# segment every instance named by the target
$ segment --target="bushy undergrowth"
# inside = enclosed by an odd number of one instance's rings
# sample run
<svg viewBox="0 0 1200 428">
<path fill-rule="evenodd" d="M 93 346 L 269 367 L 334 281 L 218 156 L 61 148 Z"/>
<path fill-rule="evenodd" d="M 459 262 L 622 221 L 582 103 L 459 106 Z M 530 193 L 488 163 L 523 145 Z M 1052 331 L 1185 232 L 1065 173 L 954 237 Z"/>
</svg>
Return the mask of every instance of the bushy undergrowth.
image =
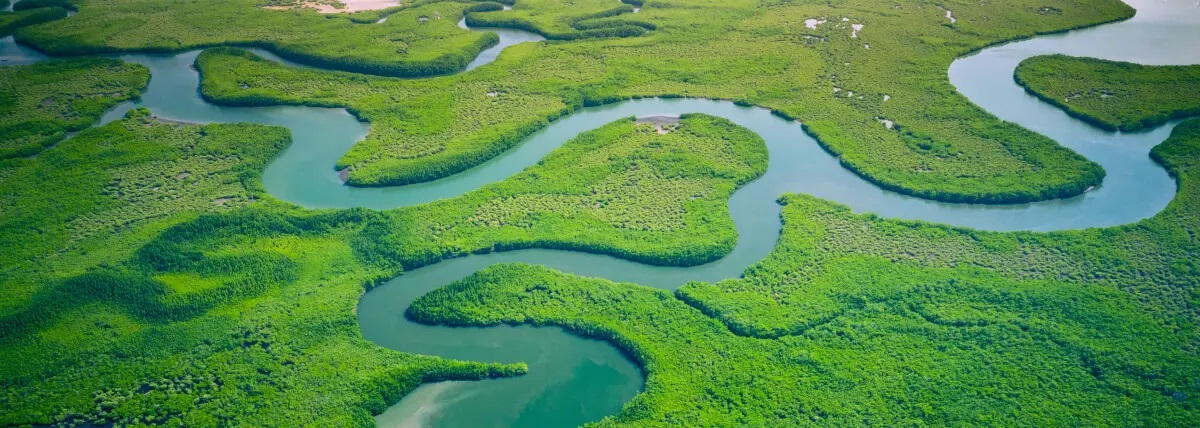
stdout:
<svg viewBox="0 0 1200 428">
<path fill-rule="evenodd" d="M 17 40 L 54 55 L 75 55 L 133 51 L 148 52 L 174 52 L 211 46 L 230 45 L 262 47 L 288 59 L 316 66 L 380 75 L 410 77 L 450 73 L 462 69 L 484 49 L 497 43 L 496 34 L 470 32 L 457 27 L 456 23 L 470 3 L 434 2 L 394 11 L 385 23 L 362 25 L 342 15 L 323 15 L 311 10 L 266 10 L 252 0 L 238 0 L 217 3 L 199 1 L 165 2 L 158 0 L 124 0 L 117 2 L 83 0 L 78 3 L 79 13 L 72 18 L 20 29 L 16 35 Z"/>
<path fill-rule="evenodd" d="M 65 138 L 67 133 L 81 130 L 89 126 L 102 116 L 104 112 L 121 102 L 137 97 L 149 81 L 149 72 L 144 66 L 106 59 L 79 59 L 18 66 L 0 67 L 0 159 L 33 155 Z"/>
<path fill-rule="evenodd" d="M 320 214 L 294 213 L 263 198 L 259 177 L 266 162 L 290 140 L 285 129 L 251 125 L 189 125 L 158 122 L 140 109 L 122 121 L 85 131 L 35 158 L 3 160 L 0 166 L 0 239 L 8 251 L 3 252 L 0 310 L 0 424 L 95 422 L 125 425 L 253 426 L 304 425 L 371 426 L 371 416 L 422 382 L 450 379 L 474 379 L 523 373 L 525 365 L 486 365 L 399 354 L 363 342 L 351 312 L 366 283 L 399 272 L 399 263 L 373 254 L 370 246 L 351 245 L 365 226 L 390 220 L 382 214 L 358 209 Z"/>
<path fill-rule="evenodd" d="M 267 160 L 290 140 L 284 129 L 247 125 L 181 126 L 156 122 L 145 110 L 134 110 L 127 119 L 99 128 L 86 130 L 37 157 L 5 160 L 0 169 L 3 197 L 0 201 L 0 240 L 7 249 L 0 258 L 6 281 L 1 307 L 12 309 L 42 282 L 31 278 L 75 275 L 81 268 L 79 259 L 94 265 L 117 259 L 132 252 L 163 227 L 189 218 L 197 212 L 224 211 L 251 203 L 262 195 L 258 178 Z"/>
<path fill-rule="evenodd" d="M 801 293 L 823 301 L 821 307 L 786 309 L 800 313 L 816 309 L 834 311 L 799 335 L 776 339 L 737 336 L 716 320 L 662 290 L 577 277 L 529 265 L 496 265 L 417 299 L 408 315 L 423 322 L 478 326 L 506 323 L 561 326 L 577 334 L 607 340 L 627 351 L 647 372 L 646 389 L 614 416 L 588 426 L 798 426 L 1119 425 L 1176 426 L 1195 419 L 1197 356 L 1180 349 L 1186 339 L 1156 323 L 1126 294 L 1108 288 L 1051 281 L 1015 281 L 976 267 L 930 268 L 899 264 L 874 256 L 856 256 L 827 263 L 826 286 Z"/>
<path fill-rule="evenodd" d="M 1133 131 L 1152 128 L 1173 119 L 1200 114 L 1200 66 L 1144 66 L 1138 64 L 1056 55 L 1027 58 L 1016 69 L 1015 78 L 1028 92 L 1095 126 L 1110 130 Z"/>
<path fill-rule="evenodd" d="M 21 27 L 53 21 L 67 17 L 68 11 L 65 9 L 57 7 L 46 7 L 34 9 L 24 10 L 12 12 L 0 12 L 0 37 L 5 37 L 10 35 Z"/>
</svg>

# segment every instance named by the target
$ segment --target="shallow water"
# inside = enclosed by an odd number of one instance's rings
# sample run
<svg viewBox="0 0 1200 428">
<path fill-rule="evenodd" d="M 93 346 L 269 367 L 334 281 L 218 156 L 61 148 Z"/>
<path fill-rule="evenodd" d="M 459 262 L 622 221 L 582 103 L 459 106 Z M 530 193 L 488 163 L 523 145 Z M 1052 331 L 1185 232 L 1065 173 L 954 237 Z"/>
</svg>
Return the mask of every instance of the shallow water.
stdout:
<svg viewBox="0 0 1200 428">
<path fill-rule="evenodd" d="M 772 115 L 766 110 L 701 99 L 642 99 L 580 110 L 535 133 L 517 148 L 469 171 L 431 183 L 389 188 L 354 188 L 343 186 L 332 166 L 338 157 L 366 135 L 368 128 L 341 109 L 298 107 L 239 108 L 213 106 L 197 95 L 198 74 L 189 68 L 198 52 L 171 55 L 125 55 L 120 58 L 150 66 L 153 77 L 140 102 L 123 104 L 104 116 L 103 122 L 119 119 L 131 107 L 148 107 L 160 117 L 199 122 L 252 122 L 289 127 L 295 140 L 263 173 L 267 190 L 280 199 L 315 208 L 366 207 L 380 209 L 408 206 L 456 196 L 507 177 L 533 164 L 576 134 L 623 117 L 700 112 L 725 117 L 762 135 L 770 151 L 769 172 L 732 195 L 729 209 L 740 234 L 735 251 L 714 263 L 688 268 L 650 266 L 605 256 L 549 250 L 525 250 L 453 259 L 406 273 L 367 293 L 359 303 L 358 316 L 364 337 L 390 349 L 468 360 L 529 363 L 531 373 L 518 378 L 423 385 L 376 419 L 383 426 L 573 426 L 616 413 L 644 384 L 640 369 L 606 343 L 576 337 L 556 328 L 500 327 L 482 329 L 425 326 L 409 322 L 402 315 L 413 298 L 496 263 L 519 262 L 544 265 L 567 272 L 672 289 L 690 280 L 711 281 L 740 276 L 745 268 L 770 253 L 780 234 L 779 206 L 773 201 L 784 192 L 806 193 L 848 205 L 857 212 L 874 212 L 884 217 L 925 220 L 989 230 L 1054 230 L 1127 224 L 1156 214 L 1171 200 L 1176 187 L 1163 170 L 1148 159 L 1147 151 L 1167 137 L 1174 123 L 1144 133 L 1126 134 L 1099 131 L 1024 93 L 1012 80 L 1013 68 L 1025 57 L 1055 52 L 1155 64 L 1200 62 L 1200 8 L 1193 0 L 1131 1 L 1140 13 L 1130 21 L 994 47 L 956 61 L 949 69 L 950 81 L 972 101 L 1001 118 L 1040 132 L 1100 163 L 1109 173 L 1102 186 L 1076 198 L 1008 206 L 947 204 L 900 195 L 877 188 L 844 169 L 794 123 Z M 519 30 L 487 29 L 501 34 L 501 44 L 480 54 L 465 71 L 494 61 L 505 46 L 542 38 Z M 15 65 L 45 58 L 6 39 L 0 41 L 0 57 Z"/>
</svg>

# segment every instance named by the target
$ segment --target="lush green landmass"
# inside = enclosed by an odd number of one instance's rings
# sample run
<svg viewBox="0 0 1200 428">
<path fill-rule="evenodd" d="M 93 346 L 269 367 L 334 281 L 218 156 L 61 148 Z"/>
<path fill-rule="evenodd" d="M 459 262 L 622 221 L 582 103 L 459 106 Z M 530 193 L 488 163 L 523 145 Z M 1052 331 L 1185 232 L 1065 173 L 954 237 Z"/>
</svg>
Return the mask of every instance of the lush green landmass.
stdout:
<svg viewBox="0 0 1200 428">
<path fill-rule="evenodd" d="M 621 120 L 578 136 L 536 165 L 512 178 L 453 199 L 395 212 L 397 223 L 415 226 L 382 234 L 377 239 L 398 251 L 397 257 L 409 268 L 436 261 L 452 254 L 522 248 L 556 248 L 609 254 L 646 263 L 687 266 L 716 260 L 731 251 L 738 239 L 726 203 L 737 186 L 760 176 L 767 168 L 767 150 L 760 137 L 724 119 L 703 115 L 689 115 L 671 132 L 660 135 L 653 125 Z"/>
<path fill-rule="evenodd" d="M 802 119 L 810 131 L 849 168 L 884 187 L 906 193 L 947 201 L 1016 202 L 1076 195 L 1102 181 L 1103 169 L 1048 139 L 988 115 L 957 94 L 944 72 L 955 57 L 1003 40 L 1129 17 L 1133 10 L 1118 2 L 1066 2 L 1054 6 L 1063 13 L 1041 13 L 1042 2 L 1032 1 L 955 5 L 956 24 L 946 25 L 943 10 L 926 4 L 899 4 L 883 13 L 874 1 L 825 5 L 743 2 L 649 4 L 636 16 L 658 29 L 642 37 L 525 44 L 509 48 L 497 62 L 464 74 L 415 82 L 274 66 L 244 53 L 228 50 L 209 51 L 198 60 L 206 99 L 236 105 L 296 104 L 346 107 L 372 124 L 372 133 L 339 161 L 337 168 L 348 168 L 351 185 L 376 186 L 427 181 L 461 171 L 492 158 L 547 122 L 583 106 L 645 96 L 684 96 L 730 99 L 771 108 L 783 116 Z M 531 10 L 480 13 L 471 16 L 539 13 L 540 3 L 529 3 Z M 570 19 L 559 17 L 536 21 L 546 29 Z M 813 30 L 804 26 L 806 17 L 830 20 Z M 878 118 L 892 120 L 898 127 L 887 129 Z M 865 25 L 856 33 L 850 25 Z"/>
<path fill-rule="evenodd" d="M 1200 66 L 1144 66 L 1138 64 L 1056 55 L 1027 58 L 1016 68 L 1015 79 L 1030 93 L 1064 110 L 1073 116 L 1108 130 L 1135 131 L 1154 127 L 1173 119 L 1200 114 Z"/>
<path fill-rule="evenodd" d="M 116 104 L 137 97 L 150 78 L 147 68 L 137 64 L 129 64 L 114 60 L 93 58 L 42 63 L 33 65 L 0 67 L 0 159 L 33 155 L 65 138 L 67 133 L 81 130 L 89 126 Z"/>
<path fill-rule="evenodd" d="M 416 6 L 397 11 L 383 24 L 361 25 L 344 16 L 320 14 L 311 10 L 266 10 L 252 0 L 239 0 L 216 3 L 201 1 L 164 2 L 160 0 L 124 0 L 117 2 L 83 0 L 78 3 L 79 13 L 70 19 L 24 28 L 16 33 L 17 40 L 54 55 L 70 55 L 133 51 L 171 52 L 217 45 L 255 46 L 269 49 L 284 58 L 317 66 L 390 76 L 422 76 L 452 72 L 463 68 L 482 50 L 498 42 L 494 33 L 473 33 L 457 27 L 456 23 L 464 11 L 478 6 L 467 3 L 441 2 Z"/>
<path fill-rule="evenodd" d="M 5 37 L 10 35 L 19 28 L 31 25 L 52 21 L 67 17 L 68 11 L 65 9 L 54 7 L 49 7 L 13 12 L 0 12 L 0 37 Z"/>
<path fill-rule="evenodd" d="M 835 204 L 800 195 L 783 197 L 785 227 L 779 248 L 740 279 L 714 284 L 691 283 L 670 299 L 666 293 L 637 286 L 581 278 L 523 265 L 496 266 L 418 299 L 409 314 L 418 320 L 456 325 L 533 324 L 562 326 L 580 334 L 610 340 L 633 355 L 648 371 L 647 391 L 630 402 L 622 413 L 597 425 L 777 426 L 816 423 L 842 425 L 957 424 L 1120 425 L 1132 421 L 1151 426 L 1177 426 L 1195 419 L 1200 352 L 1200 265 L 1195 261 L 1200 225 L 1200 119 L 1184 122 L 1150 155 L 1180 180 L 1179 194 L 1167 209 L 1153 218 L 1125 227 L 1050 233 L 988 233 L 855 214 Z"/>
<path fill-rule="evenodd" d="M 266 160 L 290 140 L 283 129 L 244 125 L 182 126 L 156 122 L 143 110 L 135 110 L 131 118 L 97 129 L 89 129 L 35 158 L 9 159 L 3 165 L 3 208 L 0 212 L 0 238 L 7 249 L 2 258 L 9 281 L 27 275 L 71 276 L 84 267 L 121 259 L 167 226 L 194 217 L 196 212 L 225 211 L 248 204 L 264 195 L 258 180 Z M 28 299 L 40 281 L 28 281 L 6 284 L 2 307 L 11 308 L 18 302 Z"/>
<path fill-rule="evenodd" d="M 533 324 L 561 326 L 579 334 L 608 340 L 630 353 L 647 370 L 647 388 L 617 415 L 595 425 L 604 426 L 984 425 L 1110 425 L 1181 426 L 1195 421 L 1199 408 L 1200 342 L 1196 327 L 1200 297 L 1200 268 L 1194 256 L 1200 248 L 1194 233 L 1200 226 L 1200 122 L 1186 122 L 1153 155 L 1181 179 L 1180 196 L 1158 217 L 1127 227 L 1059 233 L 984 233 L 852 214 L 847 208 L 800 194 L 784 197 L 784 235 L 772 256 L 748 270 L 746 278 L 715 284 L 690 284 L 675 295 L 637 285 L 582 278 L 526 265 L 498 265 L 417 299 L 408 314 L 423 322 L 457 325 Z"/>
<path fill-rule="evenodd" d="M 371 425 L 370 416 L 421 382 L 439 379 L 468 379 L 521 373 L 523 365 L 499 366 L 455 362 L 385 351 L 362 340 L 351 312 L 365 282 L 382 274 L 379 269 L 360 264 L 349 242 L 364 225 L 382 217 L 362 210 L 319 215 L 285 215 L 264 196 L 257 177 L 268 159 L 290 140 L 285 130 L 255 125 L 184 125 L 158 122 L 140 110 L 125 120 L 84 132 L 36 158 L 6 160 L 0 172 L 4 205 L 0 206 L 0 236 L 5 247 L 0 329 L 1 421 L 4 425 L 87 420 L 125 424 L 185 424 L 189 426 Z"/>
<path fill-rule="evenodd" d="M 1135 420 L 1149 426 L 1178 426 L 1196 418 L 1193 380 L 1200 370 L 1197 357 L 1180 350 L 1183 340 L 1142 312 L 1129 296 L 1107 288 L 1046 281 L 1017 282 L 977 268 L 929 269 L 895 264 L 883 258 L 866 256 L 841 260 L 826 267 L 836 271 L 826 282 L 835 295 L 827 305 L 839 311 L 798 336 L 769 340 L 737 336 L 720 323 L 661 290 L 565 275 L 540 267 L 507 264 L 491 268 L 420 298 L 409 313 L 419 320 L 460 325 L 529 324 L 562 326 L 576 333 L 610 340 L 632 354 L 648 373 L 646 391 L 627 404 L 623 412 L 595 426 L 836 426 L 1121 425 Z M 808 292 L 828 299 L 825 288 Z"/>
<path fill-rule="evenodd" d="M 371 425 L 370 417 L 419 383 L 442 379 L 473 379 L 522 373 L 524 365 L 500 366 L 454 362 L 385 351 L 362 340 L 351 312 L 365 287 L 410 268 L 463 253 L 532 246 L 572 248 L 664 263 L 700 263 L 727 253 L 737 239 L 726 212 L 729 193 L 766 170 L 766 149 L 759 137 L 722 119 L 699 115 L 685 117 L 673 131 L 660 135 L 653 126 L 622 120 L 579 136 L 538 165 L 510 179 L 448 201 L 385 213 L 357 210 L 309 213 L 270 200 L 257 181 L 261 167 L 288 139 L 282 129 L 251 125 L 185 125 L 157 123 L 140 111 L 127 120 L 84 132 L 36 158 L 14 160 L 0 177 L 4 198 L 13 202 L 0 209 L 0 236 L 23 252 L 6 255 L 5 295 L 0 310 L 1 423 L 46 423 L 63 420 L 168 421 L 174 418 L 191 425 Z M 61 183 L 77 175 L 88 178 L 71 186 Z"/>
</svg>

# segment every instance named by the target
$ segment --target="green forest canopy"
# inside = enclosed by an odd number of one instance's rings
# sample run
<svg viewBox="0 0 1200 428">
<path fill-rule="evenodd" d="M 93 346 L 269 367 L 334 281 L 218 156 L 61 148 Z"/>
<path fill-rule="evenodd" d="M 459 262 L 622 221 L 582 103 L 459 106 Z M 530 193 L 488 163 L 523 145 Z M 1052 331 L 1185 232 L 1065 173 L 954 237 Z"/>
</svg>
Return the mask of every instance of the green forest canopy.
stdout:
<svg viewBox="0 0 1200 428">
<path fill-rule="evenodd" d="M 1029 92 L 1077 117 L 1099 127 L 1110 130 L 1133 131 L 1152 128 L 1170 120 L 1200 114 L 1200 65 L 1184 66 L 1146 66 L 1130 63 L 1055 55 L 1032 57 L 1023 61 L 1015 71 L 1016 80 Z"/>
</svg>

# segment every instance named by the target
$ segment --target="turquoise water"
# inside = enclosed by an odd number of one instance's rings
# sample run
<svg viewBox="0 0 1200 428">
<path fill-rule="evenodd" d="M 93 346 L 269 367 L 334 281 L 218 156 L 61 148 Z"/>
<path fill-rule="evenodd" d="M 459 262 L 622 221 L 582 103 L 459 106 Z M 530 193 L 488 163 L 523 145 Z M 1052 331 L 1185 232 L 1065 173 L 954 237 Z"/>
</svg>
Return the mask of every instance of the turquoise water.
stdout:
<svg viewBox="0 0 1200 428">
<path fill-rule="evenodd" d="M 1174 197 L 1175 183 L 1147 157 L 1148 150 L 1166 138 L 1174 122 L 1145 133 L 1124 134 L 1099 131 L 1028 95 L 1011 80 L 1016 63 L 1030 56 L 1055 52 L 1155 64 L 1200 64 L 1200 8 L 1193 0 L 1133 1 L 1139 16 L 1124 22 L 994 47 L 956 61 L 949 69 L 949 79 L 964 96 L 997 116 L 1046 135 L 1102 165 L 1109 173 L 1102 186 L 1076 198 L 1007 206 L 938 203 L 878 189 L 843 168 L 794 123 L 760 109 L 701 99 L 642 99 L 580 110 L 535 133 L 517 148 L 464 173 L 428 183 L 393 188 L 355 188 L 344 186 L 333 169 L 334 161 L 368 133 L 368 127 L 340 109 L 297 107 L 238 108 L 209 105 L 197 95 L 198 74 L 189 68 L 198 52 L 171 55 L 125 55 L 120 58 L 150 66 L 153 78 L 141 101 L 123 104 L 106 115 L 103 122 L 119 119 L 130 107 L 148 107 L 160 117 L 199 122 L 252 122 L 289 127 L 295 140 L 264 172 L 264 183 L 271 195 L 310 208 L 366 207 L 380 209 L 414 205 L 461 194 L 520 172 L 577 134 L 622 117 L 699 112 L 725 117 L 762 135 L 770 152 L 769 172 L 732 195 L 729 206 L 740 236 L 734 252 L 713 263 L 687 268 L 649 266 L 605 256 L 549 250 L 525 250 L 453 259 L 409 272 L 367 293 L 359 303 L 358 316 L 364 337 L 390 349 L 479 361 L 528 362 L 531 373 L 518 378 L 423 385 L 376 419 L 383 426 L 573 426 L 616 413 L 644 385 L 641 370 L 607 343 L 575 337 L 556 328 L 500 327 L 482 329 L 425 326 L 409 322 L 402 316 L 413 298 L 493 264 L 515 262 L 541 264 L 567 272 L 672 289 L 692 280 L 711 281 L 735 277 L 774 248 L 780 228 L 778 196 L 787 192 L 806 193 L 848 205 L 857 212 L 873 212 L 884 217 L 924 220 L 989 230 L 1054 230 L 1127 224 L 1156 214 Z M 466 70 L 490 63 L 510 44 L 541 41 L 541 37 L 515 30 L 500 30 L 501 44 L 482 53 Z M 10 59 L 3 64 L 26 63 L 45 58 L 8 40 L 0 40 L 0 59 Z"/>
</svg>

